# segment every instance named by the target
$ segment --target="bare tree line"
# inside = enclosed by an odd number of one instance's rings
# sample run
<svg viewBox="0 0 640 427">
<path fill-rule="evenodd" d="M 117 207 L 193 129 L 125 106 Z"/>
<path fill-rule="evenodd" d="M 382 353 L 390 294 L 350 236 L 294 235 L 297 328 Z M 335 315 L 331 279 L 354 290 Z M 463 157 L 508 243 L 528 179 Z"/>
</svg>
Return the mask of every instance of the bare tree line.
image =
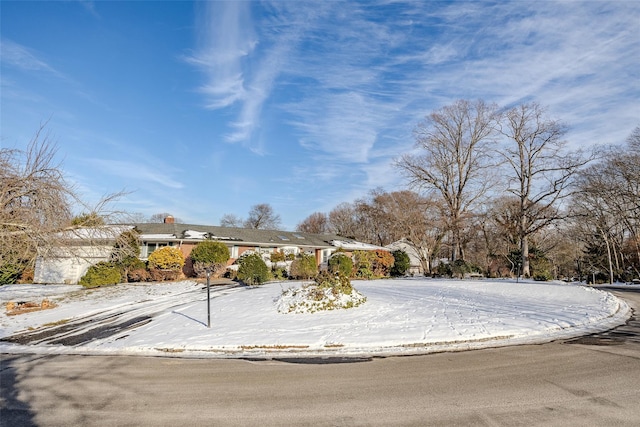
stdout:
<svg viewBox="0 0 640 427">
<path fill-rule="evenodd" d="M 409 191 L 384 192 L 374 189 L 367 198 L 339 205 L 327 214 L 316 212 L 298 224 L 298 230 L 314 232 L 332 232 L 381 245 L 402 239 L 415 246 L 425 259 L 421 261 L 426 272 L 431 272 L 432 260 L 439 258 L 472 262 L 491 275 L 520 274 L 527 277 L 534 275 L 531 264 L 533 256 L 539 269 L 543 259 L 553 277 L 606 273 L 609 281 L 638 276 L 639 242 L 639 212 L 640 128 L 636 128 L 625 145 L 597 151 L 570 150 L 564 138 L 568 128 L 565 124 L 550 117 L 545 109 L 536 103 L 527 103 L 504 109 L 481 101 L 460 100 L 431 114 L 413 130 L 418 153 L 402 155 L 395 163 L 405 177 Z"/>
</svg>

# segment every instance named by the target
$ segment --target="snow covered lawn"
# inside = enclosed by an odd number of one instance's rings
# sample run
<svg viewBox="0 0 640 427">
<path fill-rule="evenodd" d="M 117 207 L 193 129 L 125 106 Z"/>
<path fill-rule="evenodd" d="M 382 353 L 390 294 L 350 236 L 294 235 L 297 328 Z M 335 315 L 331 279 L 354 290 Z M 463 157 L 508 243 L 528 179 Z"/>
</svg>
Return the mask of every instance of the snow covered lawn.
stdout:
<svg viewBox="0 0 640 427">
<path fill-rule="evenodd" d="M 4 304 L 0 318 L 0 337 L 7 337 L 16 333 L 71 322 L 76 318 L 135 312 L 136 316 L 148 315 L 152 320 L 142 326 L 74 346 L 44 344 L 22 345 L 0 342 L 0 352 L 99 354 L 135 354 L 195 357 L 272 357 L 286 355 L 334 355 L 417 354 L 550 341 L 605 330 L 623 323 L 630 315 L 630 308 L 625 303 L 609 293 L 582 286 L 552 283 L 478 280 L 464 281 L 415 278 L 352 282 L 354 287 L 368 299 L 357 308 L 310 313 L 280 313 L 276 306 L 285 289 L 302 286 L 303 282 L 276 282 L 257 287 L 211 287 L 211 328 L 207 328 L 206 287 L 192 281 L 152 284 L 123 284 L 112 287 L 87 290 L 68 285 L 13 285 L 0 287 L 0 303 Z M 47 298 L 59 305 L 53 309 L 13 316 L 5 315 L 4 305 L 8 300 L 38 301 Z"/>
</svg>

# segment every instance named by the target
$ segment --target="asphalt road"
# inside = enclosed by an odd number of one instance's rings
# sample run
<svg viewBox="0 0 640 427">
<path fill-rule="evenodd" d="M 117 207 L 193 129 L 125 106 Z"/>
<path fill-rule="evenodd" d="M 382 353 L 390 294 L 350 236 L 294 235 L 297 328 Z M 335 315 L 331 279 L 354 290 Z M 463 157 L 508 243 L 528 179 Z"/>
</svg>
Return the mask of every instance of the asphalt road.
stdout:
<svg viewBox="0 0 640 427">
<path fill-rule="evenodd" d="M 640 426 L 640 327 L 636 317 L 628 325 L 611 332 L 583 338 L 534 346 L 523 346 L 421 356 L 361 359 L 262 360 L 204 360 L 134 357 L 3 355 L 0 376 L 1 393 L 0 424 L 4 426 L 173 426 L 178 425 L 201 426 L 237 425 L 274 426 L 450 425 L 509 426 L 530 425 L 569 426 Z M 618 293 L 640 312 L 640 292 Z"/>
</svg>

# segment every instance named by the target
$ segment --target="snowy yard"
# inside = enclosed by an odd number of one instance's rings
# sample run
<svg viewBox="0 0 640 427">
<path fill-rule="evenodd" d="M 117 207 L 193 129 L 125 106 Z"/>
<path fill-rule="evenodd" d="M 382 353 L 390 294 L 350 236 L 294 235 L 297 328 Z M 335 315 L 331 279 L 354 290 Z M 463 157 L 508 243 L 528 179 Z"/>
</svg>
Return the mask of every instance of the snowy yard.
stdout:
<svg viewBox="0 0 640 427">
<path fill-rule="evenodd" d="M 301 287 L 302 282 L 276 282 L 254 288 L 242 287 L 211 287 L 211 328 L 207 327 L 206 287 L 191 281 L 151 284 L 126 284 L 90 290 L 70 285 L 10 285 L 0 287 L 0 339 L 25 332 L 32 333 L 66 327 L 64 334 L 68 339 L 102 325 L 144 319 L 138 326 L 68 346 L 45 339 L 22 345 L 0 341 L 0 352 L 164 355 L 175 357 L 269 357 L 288 355 L 332 355 L 417 354 L 550 341 L 605 330 L 623 323 L 630 315 L 630 310 L 624 302 L 606 292 L 571 284 L 480 280 L 464 281 L 415 278 L 352 282 L 354 287 L 368 299 L 357 308 L 311 313 L 279 313 L 277 308 L 282 292 L 291 287 Z M 58 305 L 52 309 L 10 316 L 5 313 L 4 306 L 9 301 L 40 301 L 46 298 Z"/>
</svg>

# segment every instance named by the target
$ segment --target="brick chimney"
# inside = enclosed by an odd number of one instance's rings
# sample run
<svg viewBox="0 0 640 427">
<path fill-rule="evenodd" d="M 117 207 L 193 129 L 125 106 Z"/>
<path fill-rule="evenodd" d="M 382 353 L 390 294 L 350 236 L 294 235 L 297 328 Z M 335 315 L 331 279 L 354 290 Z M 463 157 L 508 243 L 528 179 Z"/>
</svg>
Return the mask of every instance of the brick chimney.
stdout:
<svg viewBox="0 0 640 427">
<path fill-rule="evenodd" d="M 164 218 L 164 223 L 167 224 L 173 224 L 175 221 L 174 217 L 170 215 Z"/>
</svg>

